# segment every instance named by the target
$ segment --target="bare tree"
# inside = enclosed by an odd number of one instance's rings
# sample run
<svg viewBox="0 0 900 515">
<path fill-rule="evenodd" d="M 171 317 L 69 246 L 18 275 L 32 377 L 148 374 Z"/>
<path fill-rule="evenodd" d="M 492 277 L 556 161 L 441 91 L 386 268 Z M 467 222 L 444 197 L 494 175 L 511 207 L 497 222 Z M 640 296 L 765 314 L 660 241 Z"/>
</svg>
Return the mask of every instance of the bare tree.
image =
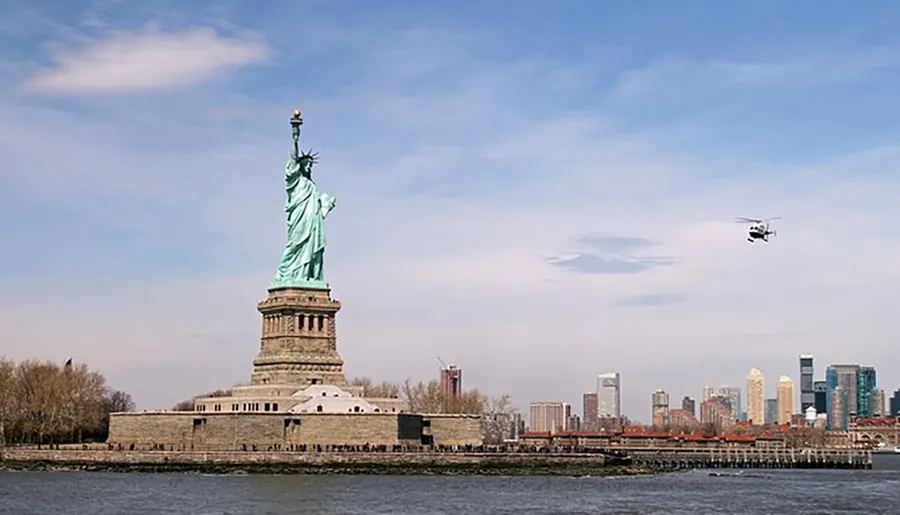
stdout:
<svg viewBox="0 0 900 515">
<path fill-rule="evenodd" d="M 705 422 L 700 425 L 699 429 L 700 433 L 707 437 L 716 436 L 722 432 L 719 424 L 712 422 Z"/>
<path fill-rule="evenodd" d="M 105 400 L 105 406 L 108 413 L 130 412 L 135 411 L 136 405 L 130 394 L 119 390 L 110 390 Z"/>
<path fill-rule="evenodd" d="M 62 372 L 58 366 L 50 362 L 40 362 L 33 359 L 19 364 L 16 370 L 18 392 L 23 412 L 23 430 L 28 434 L 38 443 L 43 443 L 59 432 L 62 427 L 63 410 L 64 404 L 62 400 L 63 395 Z"/>
<path fill-rule="evenodd" d="M 231 389 L 217 389 L 217 390 L 207 393 L 195 396 L 194 398 L 209 397 L 229 397 L 233 393 Z"/>
<path fill-rule="evenodd" d="M 411 379 L 407 379 L 404 383 L 401 389 L 401 396 L 408 411 L 415 413 L 443 413 L 445 404 L 443 398 L 438 380 L 433 380 L 427 383 L 420 381 L 414 384 Z"/>
<path fill-rule="evenodd" d="M 477 389 L 461 392 L 459 395 L 446 398 L 441 397 L 444 404 L 444 411 L 448 413 L 463 414 L 482 414 L 486 413 L 486 407 L 489 399 Z"/>
<path fill-rule="evenodd" d="M 18 400 L 16 395 L 15 380 L 15 365 L 12 361 L 5 358 L 0 358 L 0 447 L 5 446 L 7 439 L 6 433 L 7 427 L 11 426 L 18 410 Z"/>
<path fill-rule="evenodd" d="M 797 428 L 792 428 L 784 434 L 784 438 L 785 444 L 789 447 L 797 448 L 812 447 L 824 447 L 825 443 L 825 435 L 826 433 L 824 429 L 808 427 L 801 427 Z"/>
<path fill-rule="evenodd" d="M 85 365 L 72 365 L 71 361 L 62 366 L 56 363 L 28 360 L 17 365 L 7 359 L 0 359 L 0 444 L 7 442 L 59 443 L 81 441 L 84 435 L 98 436 L 107 433 L 108 419 L 105 415 L 105 407 L 110 393 L 103 375 L 90 369 Z"/>
<path fill-rule="evenodd" d="M 508 437 L 513 436 L 517 428 L 515 428 L 515 416 L 517 412 L 509 395 L 500 395 L 502 396 L 488 398 L 484 405 L 483 411 L 484 415 L 484 420 L 483 418 L 485 442 L 487 444 L 497 444 L 501 443 Z"/>
<path fill-rule="evenodd" d="M 359 387 L 363 388 L 364 395 L 366 395 L 368 389 L 372 387 L 373 383 L 372 379 L 368 377 L 358 377 L 353 379 L 348 383 L 352 386 Z"/>
<path fill-rule="evenodd" d="M 60 377 L 61 397 L 61 422 L 60 433 L 67 435 L 69 441 L 81 441 L 84 433 L 97 434 L 105 433 L 107 424 L 104 417 L 104 407 L 108 393 L 108 389 L 105 377 L 98 373 L 90 371 L 86 365 L 80 364 L 76 366 L 69 366 L 64 368 Z"/>
<path fill-rule="evenodd" d="M 376 398 L 398 398 L 400 395 L 400 386 L 385 380 L 376 384 L 371 378 L 365 377 L 353 379 L 350 383 L 352 386 L 363 387 L 363 397 Z"/>
<path fill-rule="evenodd" d="M 488 397 L 476 389 L 464 391 L 454 397 L 448 397 L 443 394 L 438 380 L 412 382 L 409 378 L 400 386 L 389 382 L 375 383 L 369 377 L 354 378 L 349 384 L 363 388 L 363 395 L 367 397 L 398 397 L 403 400 L 406 411 L 414 413 L 447 413 L 481 415 L 483 419 L 485 438 L 486 443 L 501 443 L 508 435 L 512 435 L 517 411 L 514 407 L 510 396 Z"/>
<path fill-rule="evenodd" d="M 401 389 L 401 397 L 404 401 L 407 410 L 416 413 L 449 413 L 479 415 L 483 417 L 485 439 L 486 443 L 500 443 L 508 436 L 512 436 L 517 411 L 514 407 L 510 396 L 488 397 L 476 389 L 465 391 L 456 396 L 446 399 L 440 388 L 440 383 L 436 380 L 414 383 L 408 378 Z"/>
<path fill-rule="evenodd" d="M 188 400 L 184 400 L 180 401 L 173 406 L 172 411 L 194 411 L 195 405 L 193 398 Z"/>
<path fill-rule="evenodd" d="M 603 417 L 598 417 L 598 421 L 597 425 L 599 430 L 603 432 L 615 432 L 622 431 L 623 428 L 628 425 L 628 421 L 623 418 L 609 417 L 605 416 Z"/>
</svg>

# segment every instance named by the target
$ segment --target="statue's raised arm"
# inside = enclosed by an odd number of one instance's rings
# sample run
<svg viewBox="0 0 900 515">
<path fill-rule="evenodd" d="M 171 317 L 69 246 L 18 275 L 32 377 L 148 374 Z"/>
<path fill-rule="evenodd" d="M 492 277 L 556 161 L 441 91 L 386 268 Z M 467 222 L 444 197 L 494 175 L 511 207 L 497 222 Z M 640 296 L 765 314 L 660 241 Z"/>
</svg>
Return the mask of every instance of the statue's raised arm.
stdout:
<svg viewBox="0 0 900 515">
<path fill-rule="evenodd" d="M 301 110 L 295 109 L 291 117 L 292 137 L 292 145 L 290 157 L 292 161 L 296 161 L 299 157 L 298 145 L 300 133 L 300 127 L 303 123 Z"/>
</svg>

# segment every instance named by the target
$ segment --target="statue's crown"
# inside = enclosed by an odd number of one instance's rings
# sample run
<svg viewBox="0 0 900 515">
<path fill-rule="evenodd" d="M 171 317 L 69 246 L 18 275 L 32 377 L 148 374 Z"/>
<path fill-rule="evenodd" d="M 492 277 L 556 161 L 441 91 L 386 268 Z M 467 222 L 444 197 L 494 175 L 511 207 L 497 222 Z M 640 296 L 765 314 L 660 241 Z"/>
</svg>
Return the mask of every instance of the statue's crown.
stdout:
<svg viewBox="0 0 900 515">
<path fill-rule="evenodd" d="M 316 163 L 318 161 L 319 153 L 314 153 L 311 149 L 308 151 L 302 151 L 299 157 L 301 159 L 307 159 L 311 161 L 312 163 Z"/>
</svg>

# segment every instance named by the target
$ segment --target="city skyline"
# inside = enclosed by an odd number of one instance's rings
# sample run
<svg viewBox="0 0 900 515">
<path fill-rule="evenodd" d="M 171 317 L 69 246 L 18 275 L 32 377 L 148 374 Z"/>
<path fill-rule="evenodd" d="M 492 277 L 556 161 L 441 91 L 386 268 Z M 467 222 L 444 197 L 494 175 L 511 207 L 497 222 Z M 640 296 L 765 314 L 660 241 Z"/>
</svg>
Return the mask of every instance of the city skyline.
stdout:
<svg viewBox="0 0 900 515">
<path fill-rule="evenodd" d="M 329 217 L 325 275 L 342 307 L 337 320 L 347 376 L 398 382 L 434 378 L 434 355 L 449 356 L 465 370 L 465 385 L 494 395 L 510 394 L 523 413 L 532 398 L 562 399 L 576 407 L 605 370 L 621 373 L 621 411 L 649 422 L 649 394 L 662 387 L 674 398 L 698 397 L 704 384 L 741 386 L 750 366 L 774 379 L 788 373 L 799 386 L 797 354 L 808 351 L 823 363 L 857 362 L 877 367 L 879 385 L 900 385 L 900 352 L 892 337 L 900 279 L 895 270 L 900 229 L 892 222 L 900 187 L 900 153 L 893 132 L 900 110 L 893 98 L 900 75 L 893 21 L 900 5 L 786 7 L 770 0 L 747 6 L 589 3 L 521 9 L 517 3 L 303 3 L 174 2 L 162 8 L 119 2 L 12 0 L 0 6 L 0 217 L 11 222 L 0 226 L 0 340 L 9 358 L 89 362 L 145 409 L 167 408 L 186 397 L 245 380 L 260 343 L 255 308 L 271 280 L 284 241 L 283 182 L 290 113 L 303 109 L 303 145 L 321 154 L 313 176 L 340 206 Z M 750 245 L 735 216 L 782 217 L 772 242 Z"/>
<path fill-rule="evenodd" d="M 633 422 L 660 425 L 670 410 L 682 410 L 688 401 L 699 407 L 708 396 L 725 398 L 734 420 L 752 420 L 751 399 L 755 399 L 757 414 L 761 415 L 757 424 L 774 423 L 779 419 L 783 421 L 795 416 L 805 416 L 807 407 L 813 407 L 820 416 L 829 413 L 825 399 L 828 394 L 828 378 L 831 370 L 852 369 L 853 397 L 865 398 L 870 411 L 858 412 L 857 417 L 866 418 L 878 413 L 884 416 L 890 416 L 893 399 L 890 391 L 876 383 L 876 367 L 838 364 L 818 365 L 814 355 L 805 353 L 798 355 L 800 366 L 797 370 L 796 379 L 788 374 L 780 374 L 772 387 L 766 388 L 765 374 L 757 368 L 753 368 L 746 374 L 744 387 L 723 385 L 717 386 L 707 384 L 702 387 L 698 396 L 688 394 L 675 404 L 678 397 L 665 388 L 657 388 L 649 393 L 649 408 L 645 416 L 643 408 L 632 411 L 622 408 L 620 414 Z M 583 393 L 581 400 L 583 419 L 588 421 L 591 417 L 587 407 L 589 403 L 599 404 L 597 395 L 602 379 L 614 379 L 617 385 L 616 394 L 621 397 L 621 374 L 614 371 L 598 375 L 598 385 L 595 391 Z M 855 388 L 860 384 L 867 384 L 867 394 L 859 394 Z M 781 386 L 786 378 L 788 398 L 784 398 Z M 799 384 L 807 384 L 807 395 L 800 389 Z M 817 385 L 821 385 L 821 399 L 817 398 Z M 804 406 L 804 398 L 812 402 Z M 832 415 L 828 415 L 829 426 Z"/>
</svg>

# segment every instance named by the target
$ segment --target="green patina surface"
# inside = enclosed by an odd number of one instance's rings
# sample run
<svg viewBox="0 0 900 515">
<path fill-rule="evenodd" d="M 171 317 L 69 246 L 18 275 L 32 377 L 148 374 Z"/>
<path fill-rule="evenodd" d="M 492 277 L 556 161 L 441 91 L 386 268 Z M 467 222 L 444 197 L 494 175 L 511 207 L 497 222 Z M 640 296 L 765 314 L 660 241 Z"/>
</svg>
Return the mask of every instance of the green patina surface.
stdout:
<svg viewBox="0 0 900 515">
<path fill-rule="evenodd" d="M 317 157 L 311 152 L 299 152 L 298 145 L 302 121 L 298 110 L 291 121 L 292 129 L 292 145 L 290 155 L 285 167 L 285 179 L 286 195 L 285 208 L 287 231 L 287 242 L 274 280 L 269 288 L 297 287 L 319 289 L 328 289 L 329 285 L 324 279 L 323 266 L 326 243 L 324 224 L 325 219 L 335 206 L 337 199 L 319 191 L 312 177 L 312 169 Z"/>
</svg>

